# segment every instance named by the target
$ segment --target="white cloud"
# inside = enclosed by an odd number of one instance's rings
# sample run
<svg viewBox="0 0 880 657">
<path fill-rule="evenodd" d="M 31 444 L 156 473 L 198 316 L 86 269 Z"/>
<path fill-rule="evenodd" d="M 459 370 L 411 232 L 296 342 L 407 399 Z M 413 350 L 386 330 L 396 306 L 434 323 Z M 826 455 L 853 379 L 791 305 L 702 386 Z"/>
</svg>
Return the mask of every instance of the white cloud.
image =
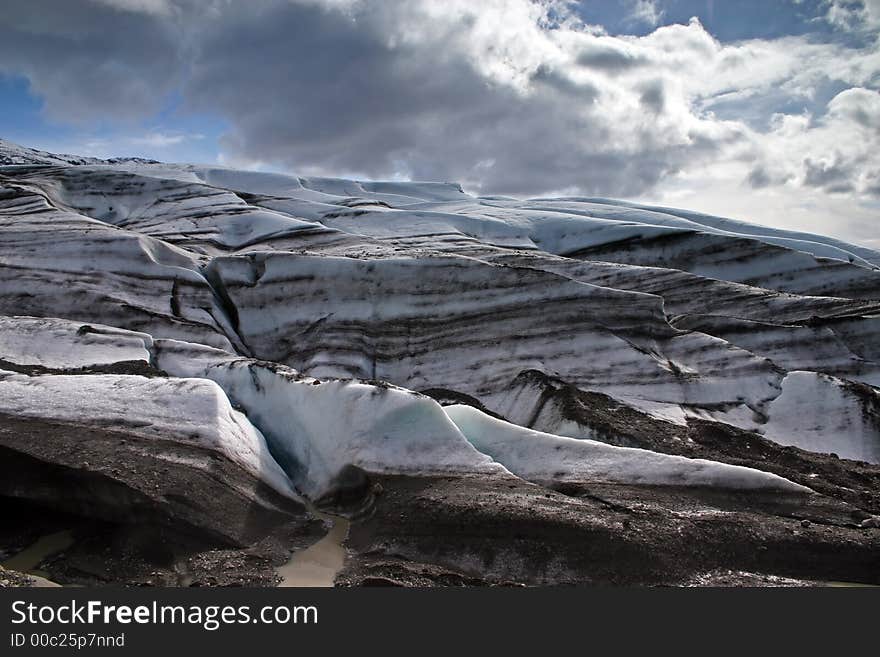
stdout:
<svg viewBox="0 0 880 657">
<path fill-rule="evenodd" d="M 870 30 L 880 25 L 880 0 L 826 0 L 827 9 L 826 20 L 836 27 L 851 31 Z"/>
<path fill-rule="evenodd" d="M 784 181 L 788 184 L 819 189 L 831 194 L 844 194 L 849 196 L 880 197 L 880 92 L 861 88 L 851 88 L 838 94 L 827 104 L 827 113 L 821 117 L 780 115 L 775 117 L 772 131 L 760 140 L 762 161 L 760 167 L 767 172 L 769 182 Z"/>
<path fill-rule="evenodd" d="M 180 144 L 188 140 L 203 139 L 204 135 L 196 133 L 192 134 L 172 133 L 168 133 L 157 131 L 153 131 L 144 135 L 130 138 L 131 143 L 140 146 L 145 146 L 157 148 L 163 148 Z"/>
<path fill-rule="evenodd" d="M 629 0 L 630 10 L 627 18 L 632 21 L 646 24 L 651 26 L 655 26 L 659 24 L 663 16 L 663 12 L 657 5 L 657 0 Z"/>
<path fill-rule="evenodd" d="M 130 12 L 160 15 L 171 15 L 173 8 L 173 3 L 169 0 L 92 0 L 97 4 L 102 4 L 117 9 Z"/>
</svg>

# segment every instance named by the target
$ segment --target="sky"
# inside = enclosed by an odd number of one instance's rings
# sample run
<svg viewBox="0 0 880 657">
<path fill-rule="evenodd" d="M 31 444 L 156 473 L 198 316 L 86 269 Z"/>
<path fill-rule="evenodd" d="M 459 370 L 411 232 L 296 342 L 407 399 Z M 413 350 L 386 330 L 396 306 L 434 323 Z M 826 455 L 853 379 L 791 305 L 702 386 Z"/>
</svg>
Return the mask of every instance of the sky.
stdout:
<svg viewBox="0 0 880 657">
<path fill-rule="evenodd" d="M 103 157 L 131 156 L 315 175 L 376 179 L 456 181 L 475 194 L 599 196 L 686 208 L 774 226 L 819 232 L 880 249 L 880 0 L 265 0 L 4 0 L 0 34 L 0 138 L 45 150 Z"/>
</svg>

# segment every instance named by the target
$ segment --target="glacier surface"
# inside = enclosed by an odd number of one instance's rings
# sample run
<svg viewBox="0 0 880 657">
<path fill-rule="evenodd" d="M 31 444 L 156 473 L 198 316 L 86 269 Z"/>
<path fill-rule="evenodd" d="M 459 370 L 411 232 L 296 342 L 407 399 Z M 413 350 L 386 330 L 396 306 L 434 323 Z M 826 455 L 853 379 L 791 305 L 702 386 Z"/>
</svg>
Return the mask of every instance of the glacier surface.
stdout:
<svg viewBox="0 0 880 657">
<path fill-rule="evenodd" d="M 198 442 L 285 494 L 318 498 L 332 490 L 345 468 L 418 476 L 451 473 L 517 477 L 542 483 L 569 481 L 807 491 L 753 462 L 745 467 L 631 448 L 632 425 L 658 426 L 684 442 L 690 423 L 705 422 L 817 453 L 880 463 L 880 253 L 836 240 L 689 212 L 602 199 L 474 197 L 455 184 L 355 181 L 123 159 L 111 161 L 41 153 L 0 141 L 0 408 L 3 413 L 75 423 L 123 424 L 144 435 Z"/>
</svg>

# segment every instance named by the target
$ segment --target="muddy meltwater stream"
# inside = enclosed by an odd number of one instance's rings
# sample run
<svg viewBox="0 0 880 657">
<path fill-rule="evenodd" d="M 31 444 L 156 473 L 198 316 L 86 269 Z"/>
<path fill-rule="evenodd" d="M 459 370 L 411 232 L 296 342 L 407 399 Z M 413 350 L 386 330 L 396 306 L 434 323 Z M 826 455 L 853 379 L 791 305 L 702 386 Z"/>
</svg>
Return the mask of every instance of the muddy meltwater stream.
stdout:
<svg viewBox="0 0 880 657">
<path fill-rule="evenodd" d="M 55 587 L 60 585 L 47 579 L 48 573 L 36 569 L 48 557 L 69 548 L 74 542 L 71 531 L 60 531 L 40 538 L 35 542 L 23 550 L 2 563 L 3 567 L 8 569 L 26 573 L 35 579 L 35 587 Z"/>
<path fill-rule="evenodd" d="M 346 518 L 313 511 L 324 522 L 330 524 L 330 528 L 326 535 L 309 547 L 294 552 L 288 562 L 276 570 L 282 579 L 280 587 L 333 587 L 336 574 L 343 568 L 346 554 L 343 544 L 348 534 L 350 523 Z M 60 585 L 47 579 L 48 573 L 38 570 L 39 565 L 47 558 L 70 547 L 74 543 L 72 531 L 60 531 L 42 537 L 1 564 L 4 568 L 28 574 L 35 579 L 34 586 L 53 587 Z"/>
<path fill-rule="evenodd" d="M 349 519 L 317 512 L 313 512 L 324 521 L 331 523 L 331 528 L 325 536 L 309 547 L 295 552 L 287 563 L 277 569 L 277 573 L 283 578 L 280 587 L 333 587 L 336 574 L 343 568 L 346 554 L 343 543 L 347 537 L 350 524 Z"/>
</svg>

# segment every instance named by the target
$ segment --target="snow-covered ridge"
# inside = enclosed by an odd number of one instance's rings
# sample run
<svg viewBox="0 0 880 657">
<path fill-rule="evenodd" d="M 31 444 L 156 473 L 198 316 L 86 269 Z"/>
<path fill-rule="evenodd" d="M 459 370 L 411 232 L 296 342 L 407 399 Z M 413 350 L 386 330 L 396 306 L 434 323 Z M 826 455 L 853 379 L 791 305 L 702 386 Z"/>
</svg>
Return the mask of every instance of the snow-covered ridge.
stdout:
<svg viewBox="0 0 880 657">
<path fill-rule="evenodd" d="M 49 369 L 73 369 L 131 361 L 150 362 L 153 342 L 151 335 L 121 330 L 105 326 L 91 326 L 67 320 L 24 317 L 0 317 L 0 353 L 7 362 L 22 366 L 36 366 Z"/>
<path fill-rule="evenodd" d="M 787 492 L 810 492 L 805 488 L 775 475 L 748 468 L 695 459 L 664 455 L 644 450 L 613 446 L 591 440 L 562 437 L 531 430 L 493 418 L 469 406 L 455 405 L 445 408 L 446 412 L 463 434 L 477 447 L 521 477 L 544 483 L 575 482 L 624 483 L 651 485 L 707 486 L 736 489 L 763 489 Z"/>
<path fill-rule="evenodd" d="M 0 316 L 0 362 L 32 367 L 35 381 L 62 396 L 75 377 L 66 370 L 140 362 L 175 381 L 205 380 L 256 431 L 219 431 L 212 447 L 254 472 L 270 472 L 220 443 L 262 440 L 284 482 L 313 498 L 328 492 L 346 466 L 414 476 L 458 472 L 580 481 L 788 488 L 770 476 L 584 441 L 605 435 L 549 406 L 542 388 L 522 384 L 523 372 L 537 372 L 576 389 L 606 394 L 628 412 L 685 427 L 694 419 L 727 423 L 781 443 L 880 462 L 877 386 L 880 382 L 880 253 L 829 238 L 777 230 L 681 211 L 593 199 L 520 199 L 469 196 L 457 184 L 368 182 L 239 171 L 207 166 L 82 159 L 38 153 L 0 141 L 8 166 L 0 166 Z M 22 379 L 7 375 L 0 383 L 0 399 L 27 415 Z M 463 399 L 516 425 L 465 408 L 447 410 L 419 392 L 441 399 Z M 167 386 L 129 374 L 125 385 Z M 543 422 L 568 439 L 527 429 Z"/>
<path fill-rule="evenodd" d="M 73 155 L 52 153 L 19 145 L 0 138 L 0 166 L 29 165 L 37 164 L 46 165 L 59 165 L 114 164 L 135 162 L 145 164 L 156 162 L 142 158 L 121 158 L 103 159 Z"/>
</svg>

